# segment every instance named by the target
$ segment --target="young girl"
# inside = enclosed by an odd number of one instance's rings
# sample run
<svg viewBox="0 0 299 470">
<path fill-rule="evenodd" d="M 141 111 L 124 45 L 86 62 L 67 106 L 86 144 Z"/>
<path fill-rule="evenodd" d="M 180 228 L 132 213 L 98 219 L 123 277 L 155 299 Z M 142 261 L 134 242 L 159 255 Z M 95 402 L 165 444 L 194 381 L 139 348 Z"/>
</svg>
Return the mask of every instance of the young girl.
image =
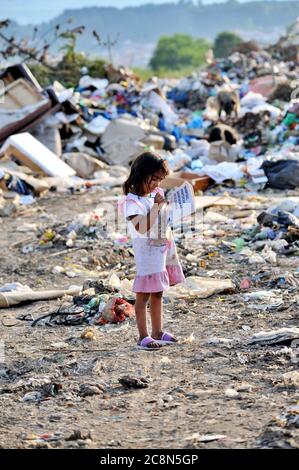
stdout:
<svg viewBox="0 0 299 470">
<path fill-rule="evenodd" d="M 171 285 L 183 282 L 185 278 L 177 254 L 170 227 L 166 227 L 162 235 L 161 227 L 162 223 L 161 219 L 167 202 L 164 198 L 163 190 L 158 186 L 169 172 L 166 161 L 151 152 L 145 152 L 135 159 L 131 167 L 130 175 L 124 184 L 123 189 L 126 196 L 125 200 L 124 209 L 130 235 L 131 235 L 137 271 L 132 290 L 136 293 L 136 300 L 135 307 L 137 324 L 139 332 L 139 339 L 138 346 L 143 349 L 152 350 L 157 350 L 163 345 L 177 342 L 176 338 L 171 334 L 163 331 L 163 316 L 162 301 L 163 291 Z M 147 328 L 147 317 L 146 312 L 148 301 L 150 305 L 152 332 L 150 337 Z"/>
</svg>

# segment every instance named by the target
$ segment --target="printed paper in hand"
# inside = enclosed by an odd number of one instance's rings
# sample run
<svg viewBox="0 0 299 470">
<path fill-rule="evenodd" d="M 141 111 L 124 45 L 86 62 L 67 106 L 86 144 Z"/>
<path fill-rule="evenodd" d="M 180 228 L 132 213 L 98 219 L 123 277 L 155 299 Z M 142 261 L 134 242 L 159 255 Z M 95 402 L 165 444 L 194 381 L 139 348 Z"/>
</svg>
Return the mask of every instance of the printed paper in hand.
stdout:
<svg viewBox="0 0 299 470">
<path fill-rule="evenodd" d="M 195 203 L 193 187 L 190 183 L 186 182 L 180 186 L 170 191 L 170 192 L 167 198 L 169 202 L 168 211 L 168 222 L 172 225 L 180 221 L 185 217 L 189 216 L 195 212 Z"/>
</svg>

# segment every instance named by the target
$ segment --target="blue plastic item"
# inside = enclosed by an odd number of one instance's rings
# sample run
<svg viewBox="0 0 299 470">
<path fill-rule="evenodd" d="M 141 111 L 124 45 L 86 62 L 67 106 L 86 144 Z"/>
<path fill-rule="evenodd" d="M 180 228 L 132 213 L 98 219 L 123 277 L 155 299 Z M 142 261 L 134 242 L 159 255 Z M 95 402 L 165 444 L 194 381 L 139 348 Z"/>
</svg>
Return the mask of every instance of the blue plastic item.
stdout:
<svg viewBox="0 0 299 470">
<path fill-rule="evenodd" d="M 111 114 L 106 111 L 103 113 L 103 117 L 105 117 L 107 119 L 111 120 Z"/>
<path fill-rule="evenodd" d="M 181 137 L 181 133 L 178 127 L 174 127 L 171 134 L 174 136 L 175 136 L 177 142 L 179 142 L 179 141 Z"/>
<path fill-rule="evenodd" d="M 194 170 L 198 170 L 202 168 L 203 168 L 203 164 L 202 164 L 201 160 L 197 159 L 198 160 L 193 160 L 191 163 L 191 169 Z"/>
<path fill-rule="evenodd" d="M 127 112 L 127 110 L 125 108 L 117 107 L 117 111 L 119 115 L 124 114 L 128 113 Z"/>
<path fill-rule="evenodd" d="M 203 126 L 203 119 L 199 116 L 197 116 L 193 118 L 191 122 L 187 124 L 187 128 L 201 129 Z"/>
<path fill-rule="evenodd" d="M 244 83 L 239 90 L 240 99 L 241 98 L 243 97 L 248 93 L 249 89 L 249 84 L 245 83 Z"/>
<path fill-rule="evenodd" d="M 158 124 L 158 128 L 159 130 L 164 132 L 165 130 L 166 132 L 166 127 L 164 118 L 160 117 L 162 118 L 159 118 Z"/>
<path fill-rule="evenodd" d="M 188 92 L 184 91 L 182 91 L 175 89 L 173 89 L 167 93 L 167 98 L 174 101 L 174 102 L 179 103 L 186 106 L 188 101 Z"/>
<path fill-rule="evenodd" d="M 181 137 L 185 140 L 186 143 L 190 144 L 190 143 L 193 138 L 194 137 L 186 135 Z"/>
<path fill-rule="evenodd" d="M 217 96 L 217 90 L 215 88 L 211 88 L 209 91 L 209 96 L 213 96 L 213 97 Z"/>
<path fill-rule="evenodd" d="M 273 229 L 268 229 L 267 231 L 267 235 L 269 239 L 273 240 L 275 239 L 277 234 L 275 232 Z"/>
</svg>

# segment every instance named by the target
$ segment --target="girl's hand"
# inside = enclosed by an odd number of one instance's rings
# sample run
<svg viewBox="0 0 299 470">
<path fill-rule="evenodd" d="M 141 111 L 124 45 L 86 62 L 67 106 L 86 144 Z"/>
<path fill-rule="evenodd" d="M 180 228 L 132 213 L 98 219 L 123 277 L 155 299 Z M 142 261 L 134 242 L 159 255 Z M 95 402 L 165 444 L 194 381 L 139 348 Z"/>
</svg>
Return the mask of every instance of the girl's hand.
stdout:
<svg viewBox="0 0 299 470">
<path fill-rule="evenodd" d="M 164 204 L 167 204 L 167 200 L 162 196 L 158 193 L 155 195 L 154 202 L 154 203 L 158 204 L 161 208 Z"/>
</svg>

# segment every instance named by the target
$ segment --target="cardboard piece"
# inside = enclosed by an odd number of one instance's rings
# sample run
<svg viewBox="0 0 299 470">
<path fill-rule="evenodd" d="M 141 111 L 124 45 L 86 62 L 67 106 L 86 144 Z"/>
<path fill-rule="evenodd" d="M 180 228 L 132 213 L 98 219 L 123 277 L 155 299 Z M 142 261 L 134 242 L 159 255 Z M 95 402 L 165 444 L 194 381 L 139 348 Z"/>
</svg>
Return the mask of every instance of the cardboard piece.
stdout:
<svg viewBox="0 0 299 470">
<path fill-rule="evenodd" d="M 35 88 L 29 82 L 22 78 L 20 78 L 9 85 L 1 92 L 0 90 L 0 109 L 15 110 L 29 106 L 35 105 L 40 102 L 44 104 L 45 97 Z"/>
<path fill-rule="evenodd" d="M 200 176 L 195 173 L 189 172 L 173 172 L 162 181 L 161 186 L 164 189 L 171 189 L 178 186 L 182 185 L 187 180 L 192 186 L 194 191 L 199 191 L 197 190 L 205 191 L 212 182 L 211 178 L 207 176 Z"/>
<path fill-rule="evenodd" d="M 238 203 L 238 199 L 233 198 L 229 196 L 198 196 L 200 197 L 195 197 L 195 200 L 196 210 L 202 209 L 213 206 L 236 206 Z"/>
<path fill-rule="evenodd" d="M 29 167 L 35 172 L 52 176 L 73 176 L 77 173 L 73 169 L 61 160 L 52 152 L 29 133 L 21 133 L 10 136 L 5 142 L 0 150 L 0 156 L 5 154 L 10 157 L 14 157 L 23 164 Z"/>
<path fill-rule="evenodd" d="M 194 191 L 201 190 L 203 191 L 207 189 L 213 182 L 209 176 L 199 176 L 198 174 L 190 172 L 184 172 L 184 171 L 179 173 L 181 179 L 182 178 L 188 181 L 192 184 Z"/>
<path fill-rule="evenodd" d="M 195 202 L 193 188 L 189 182 L 185 181 L 180 187 L 176 188 L 171 191 L 168 196 L 169 203 L 168 208 L 168 218 L 170 225 L 182 220 L 183 218 L 195 213 Z"/>
<path fill-rule="evenodd" d="M 3 71 L 0 74 L 0 80 L 2 80 L 6 86 L 20 78 L 22 78 L 31 83 L 38 91 L 42 91 L 42 87 L 41 86 L 28 67 L 25 63 L 20 63 L 8 67 Z"/>
<path fill-rule="evenodd" d="M 172 176 L 167 176 L 161 183 L 161 188 L 166 190 L 175 188 L 183 184 L 185 180 L 183 178 L 177 177 L 170 175 Z"/>
</svg>

